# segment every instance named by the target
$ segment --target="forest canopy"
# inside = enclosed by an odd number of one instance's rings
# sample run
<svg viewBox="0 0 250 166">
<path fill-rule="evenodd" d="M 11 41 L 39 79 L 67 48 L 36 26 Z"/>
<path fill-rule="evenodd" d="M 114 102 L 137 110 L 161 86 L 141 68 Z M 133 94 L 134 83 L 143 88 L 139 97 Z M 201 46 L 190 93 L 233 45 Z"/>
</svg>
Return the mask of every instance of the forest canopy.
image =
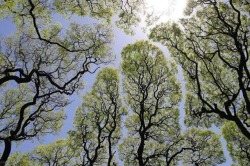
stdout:
<svg viewBox="0 0 250 166">
<path fill-rule="evenodd" d="M 234 165 L 250 165 L 250 72 L 249 51 L 250 25 L 250 4 L 248 0 L 189 0 L 184 12 L 186 16 L 176 21 L 162 22 L 156 25 L 156 19 L 150 20 L 150 27 L 141 27 L 150 29 L 147 40 L 139 39 L 133 43 L 126 43 L 119 55 L 115 55 L 114 50 L 115 45 L 114 40 L 114 25 L 129 35 L 135 34 L 134 27 L 148 25 L 143 23 L 143 15 L 149 19 L 154 18 L 154 13 L 146 13 L 145 6 L 147 2 L 143 0 L 73 0 L 0 0 L 0 20 L 10 20 L 16 31 L 0 39 L 0 165 L 20 165 L 24 166 L 39 165 L 141 165 L 216 165 L 224 163 L 228 159 L 223 152 L 228 151 Z M 15 152 L 15 145 L 28 140 L 38 140 L 49 134 L 59 135 L 67 117 L 65 111 L 75 112 L 72 129 L 68 131 L 67 136 L 45 145 L 39 145 L 29 152 Z M 88 92 L 81 94 L 85 89 L 86 75 L 95 75 L 95 80 Z M 71 104 L 72 96 L 82 97 L 82 104 L 76 106 L 76 110 L 67 110 Z M 63 23 L 54 20 L 59 17 L 69 21 L 69 26 L 65 27 Z M 159 43 L 168 48 L 169 57 L 158 47 Z M 88 23 L 87 18 L 94 19 L 97 23 Z M 222 136 L 226 142 L 227 148 L 222 146 Z M 83 22 L 74 22 L 72 17 L 76 17 Z M 184 102 L 184 113 L 181 106 L 182 98 Z M 121 62 L 116 61 L 116 56 L 121 57 Z M 178 79 L 180 75 L 184 75 L 184 80 Z M 111 62 L 118 64 L 119 68 L 115 67 Z M 180 121 L 183 113 L 184 123 Z M 220 133 L 214 131 L 215 127 Z"/>
</svg>

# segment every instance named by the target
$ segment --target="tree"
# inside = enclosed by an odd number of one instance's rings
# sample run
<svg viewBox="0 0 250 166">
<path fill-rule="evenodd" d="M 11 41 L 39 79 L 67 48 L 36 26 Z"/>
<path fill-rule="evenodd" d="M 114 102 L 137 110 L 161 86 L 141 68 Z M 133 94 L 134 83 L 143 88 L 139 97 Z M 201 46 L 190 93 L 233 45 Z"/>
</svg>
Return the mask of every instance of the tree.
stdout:
<svg viewBox="0 0 250 166">
<path fill-rule="evenodd" d="M 191 128 L 182 133 L 179 124 L 179 115 L 178 104 L 181 98 L 180 85 L 176 77 L 177 70 L 175 63 L 165 58 L 163 52 L 157 47 L 151 44 L 147 41 L 139 41 L 134 44 L 126 46 L 123 50 L 123 60 L 121 65 L 123 77 L 123 85 L 125 93 L 125 100 L 130 111 L 125 123 L 126 128 L 128 132 L 126 137 L 122 137 L 121 128 L 122 116 L 127 113 L 126 109 L 122 106 L 119 89 L 119 79 L 118 70 L 111 68 L 105 68 L 99 72 L 91 91 L 86 94 L 83 99 L 83 104 L 77 109 L 74 124 L 75 129 L 70 131 L 66 140 L 58 140 L 48 145 L 36 147 L 31 153 L 25 154 L 20 153 L 12 155 L 10 162 L 14 159 L 16 163 L 22 163 L 36 165 L 43 164 L 47 165 L 51 164 L 58 165 L 100 165 L 104 164 L 111 165 L 118 165 L 115 157 L 116 151 L 119 150 L 119 155 L 126 165 L 177 165 L 180 161 L 184 165 L 214 165 L 224 163 L 224 157 L 218 135 L 208 130 L 202 130 L 195 128 Z M 118 148 L 118 141 L 122 141 L 121 142 Z"/>
<path fill-rule="evenodd" d="M 75 158 L 76 152 L 71 147 L 71 141 L 68 137 L 67 139 L 59 139 L 51 143 L 50 144 L 37 146 L 35 149 L 30 152 L 26 153 L 21 152 L 17 152 L 10 156 L 7 162 L 6 163 L 7 166 L 10 165 L 10 166 L 14 165 L 31 166 L 41 166 L 46 165 L 61 166 L 74 165 L 75 163 Z"/>
<path fill-rule="evenodd" d="M 238 128 L 235 123 L 231 122 L 228 122 L 223 126 L 222 131 L 224 137 L 227 142 L 227 149 L 229 150 L 230 154 L 231 155 L 234 162 L 233 166 L 234 165 L 249 165 L 250 163 L 250 142 L 238 129 Z"/>
<path fill-rule="evenodd" d="M 94 29 L 87 26 L 81 28 L 76 23 L 71 27 L 77 29 L 77 31 L 68 32 L 68 38 L 77 35 L 79 41 L 89 40 L 78 47 L 84 47 L 85 51 L 73 52 L 69 52 L 53 44 L 36 39 L 33 39 L 34 33 L 29 29 L 21 33 L 7 39 L 5 49 L 1 54 L 1 72 L 0 83 L 3 97 L 1 100 L 1 121 L 0 136 L 0 140 L 5 142 L 5 148 L 1 160 L 2 163 L 7 160 L 11 149 L 11 142 L 28 139 L 32 138 L 44 133 L 49 133 L 58 131 L 63 123 L 59 121 L 64 119 L 63 111 L 60 109 L 69 103 L 64 96 L 73 94 L 81 84 L 80 79 L 82 75 L 91 72 L 92 65 L 101 63 L 108 55 L 108 47 L 110 35 L 110 31 L 98 26 Z"/>
<path fill-rule="evenodd" d="M 37 84 L 37 89 L 31 89 L 35 87 L 28 87 L 24 85 L 20 85 L 15 87 L 19 89 L 9 89 L 1 91 L 3 96 L 0 101 L 1 105 L 0 106 L 1 110 L 0 121 L 1 126 L 0 129 L 0 140 L 5 142 L 5 148 L 2 155 L 2 159 L 5 160 L 8 156 L 11 150 L 11 145 L 12 141 L 17 141 L 29 139 L 35 136 L 39 137 L 47 133 L 55 133 L 59 130 L 62 125 L 62 120 L 65 118 L 64 111 L 57 107 L 63 107 L 66 103 L 59 102 L 62 97 L 58 96 L 57 100 L 55 95 L 51 95 L 51 98 L 43 97 L 45 98 L 40 98 L 38 87 Z M 34 90 L 38 91 L 34 93 Z M 34 95 L 35 97 L 31 96 Z"/>
<path fill-rule="evenodd" d="M 22 166 L 31 166 L 31 162 L 29 158 L 29 154 L 27 153 L 19 152 L 17 152 L 11 155 L 6 163 L 7 166 L 17 165 L 17 166 L 21 165 Z"/>
<path fill-rule="evenodd" d="M 146 41 L 139 41 L 134 44 L 129 45 L 124 48 L 122 52 L 122 56 L 123 60 L 121 64 L 123 78 L 123 85 L 126 96 L 126 101 L 132 112 L 125 122 L 130 136 L 124 140 L 123 145 L 121 145 L 121 157 L 126 164 L 131 165 L 136 165 L 137 162 L 140 165 L 161 164 L 162 162 L 157 160 L 158 156 L 158 152 L 162 151 L 162 144 L 167 141 L 164 136 L 168 135 L 170 139 L 181 130 L 180 129 L 178 122 L 179 111 L 177 106 L 181 98 L 180 85 L 177 81 L 175 75 L 177 72 L 177 68 L 173 62 L 168 62 L 164 56 L 163 52 L 158 48 Z M 130 160 L 124 159 L 129 155 Z"/>
<path fill-rule="evenodd" d="M 83 104 L 77 109 L 76 116 L 74 120 L 75 130 L 70 131 L 71 139 L 75 142 L 73 146 L 79 154 L 80 161 L 79 165 L 93 165 L 106 163 L 108 165 L 114 165 L 116 162 L 115 157 L 116 149 L 115 147 L 121 137 L 121 116 L 126 115 L 126 110 L 122 107 L 121 100 L 119 97 L 119 79 L 118 70 L 111 68 L 104 68 L 98 73 L 97 78 L 92 88 L 92 91 L 86 94 L 83 99 Z"/>
<path fill-rule="evenodd" d="M 250 21 L 248 12 L 250 7 L 249 2 L 244 0 L 240 1 L 228 0 L 230 1 L 208 0 L 193 0 L 188 2 L 188 6 L 186 13 L 189 17 L 180 20 L 180 24 L 174 23 L 170 23 L 160 24 L 151 30 L 150 38 L 163 44 L 168 47 L 172 55 L 182 67 L 186 78 L 186 102 L 185 106 L 186 114 L 186 124 L 191 125 L 204 126 L 208 127 L 212 124 L 220 125 L 227 121 L 234 122 L 243 135 L 249 140 L 250 138 L 250 127 L 249 123 L 250 109 L 250 79 L 249 68 L 250 64 L 249 57 L 249 29 Z"/>
<path fill-rule="evenodd" d="M 183 165 L 216 165 L 221 164 L 226 161 L 225 160 L 222 149 L 220 140 L 218 135 L 214 133 L 210 130 L 202 130 L 195 128 L 191 128 L 183 134 L 182 138 L 183 140 L 183 147 L 177 152 L 182 152 L 182 150 L 186 151 L 183 153 L 182 160 Z"/>
<path fill-rule="evenodd" d="M 16 32 L 6 39 L 1 39 L 0 64 L 0 87 L 1 91 L 0 116 L 0 144 L 4 146 L 0 161 L 0 165 L 4 165 L 8 158 L 11 151 L 11 146 L 13 141 L 19 141 L 38 137 L 44 134 L 58 132 L 62 125 L 62 121 L 65 117 L 62 108 L 68 104 L 66 96 L 74 93 L 78 88 L 82 87 L 81 77 L 86 74 L 95 72 L 97 65 L 110 61 L 113 55 L 110 51 L 110 47 L 112 36 L 109 26 L 112 18 L 115 12 L 119 11 L 119 16 L 118 25 L 126 31 L 130 33 L 130 27 L 134 24 L 138 23 L 139 19 L 137 13 L 143 3 L 139 0 L 133 1 L 113 1 L 109 0 L 101 1 L 63 1 L 57 0 L 51 1 L 29 0 L 0 1 L 0 19 L 10 18 L 16 26 Z M 87 25 L 82 25 L 72 22 L 68 29 L 62 27 L 60 23 L 54 22 L 55 14 L 62 14 L 66 16 L 88 16 L 102 20 L 102 24 L 93 26 Z"/>
<path fill-rule="evenodd" d="M 197 129 L 191 129 L 185 133 L 181 134 L 179 123 L 179 113 L 178 104 L 181 98 L 180 84 L 176 78 L 177 70 L 175 63 L 166 59 L 162 51 L 157 47 L 151 44 L 147 41 L 139 41 L 125 47 L 122 52 L 122 56 L 123 60 L 121 64 L 123 79 L 123 87 L 126 95 L 125 100 L 131 111 L 130 115 L 126 119 L 125 125 L 128 131 L 128 136 L 123 141 L 119 148 L 120 156 L 126 165 L 176 165 L 178 161 L 183 160 L 183 163 L 190 164 L 216 164 L 224 162 L 223 154 L 218 136 L 210 131 L 201 131 Z M 211 147 L 212 144 L 219 145 L 215 147 Z"/>
<path fill-rule="evenodd" d="M 46 145 L 41 145 L 36 147 L 33 151 L 29 153 L 29 160 L 31 161 L 32 165 L 37 165 L 39 166 L 46 165 L 61 166 L 74 165 L 74 157 L 76 153 L 70 146 L 71 142 L 70 143 L 71 140 L 67 138 L 68 139 L 59 139 L 55 141 L 50 144 Z"/>
<path fill-rule="evenodd" d="M 140 13 L 142 12 L 144 4 L 144 0 L 117 0 L 119 1 L 107 0 L 100 1 L 96 0 L 77 0 L 73 1 L 67 0 L 54 0 L 50 1 L 32 0 L 7 0 L 0 3 L 0 18 L 4 18 L 8 17 L 12 18 L 17 27 L 28 26 L 27 22 L 34 27 L 38 38 L 44 41 L 48 41 L 54 44 L 67 48 L 67 46 L 57 40 L 52 40 L 40 32 L 44 29 L 49 29 L 49 31 L 53 30 L 53 18 L 55 17 L 54 13 L 64 16 L 67 20 L 73 16 L 77 16 L 82 17 L 87 16 L 96 19 L 98 19 L 105 24 L 108 25 L 111 23 L 112 18 L 116 15 L 119 17 L 116 21 L 116 25 L 123 30 L 128 33 L 132 33 L 131 27 L 138 24 L 140 21 Z"/>
</svg>

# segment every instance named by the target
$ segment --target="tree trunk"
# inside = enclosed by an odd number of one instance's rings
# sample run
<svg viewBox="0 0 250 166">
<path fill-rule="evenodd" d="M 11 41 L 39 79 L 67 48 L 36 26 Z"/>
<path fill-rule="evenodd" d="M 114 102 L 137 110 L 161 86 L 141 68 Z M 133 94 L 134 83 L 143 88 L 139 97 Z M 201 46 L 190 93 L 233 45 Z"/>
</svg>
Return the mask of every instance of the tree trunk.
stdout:
<svg viewBox="0 0 250 166">
<path fill-rule="evenodd" d="M 11 150 L 11 140 L 8 138 L 7 137 L 4 141 L 5 147 L 2 155 L 0 161 L 0 166 L 4 166 L 10 154 Z"/>
<path fill-rule="evenodd" d="M 141 137 L 141 143 L 140 144 L 137 152 L 138 156 L 139 166 L 144 166 L 143 158 L 144 144 L 144 137 Z"/>
</svg>

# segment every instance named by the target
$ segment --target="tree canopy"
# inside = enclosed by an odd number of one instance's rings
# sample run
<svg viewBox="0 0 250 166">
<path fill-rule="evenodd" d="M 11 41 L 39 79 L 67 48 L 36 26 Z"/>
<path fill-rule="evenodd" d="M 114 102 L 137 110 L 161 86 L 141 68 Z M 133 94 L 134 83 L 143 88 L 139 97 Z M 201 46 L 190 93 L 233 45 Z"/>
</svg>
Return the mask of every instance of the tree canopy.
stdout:
<svg viewBox="0 0 250 166">
<path fill-rule="evenodd" d="M 167 60 L 162 51 L 157 47 L 146 41 L 139 41 L 135 43 L 127 45 L 122 52 L 123 60 L 121 64 L 122 81 L 124 90 L 126 107 L 122 106 L 119 89 L 119 78 L 118 71 L 113 68 L 104 68 L 98 74 L 91 91 L 85 94 L 83 98 L 83 104 L 77 109 L 74 121 L 75 126 L 74 130 L 69 131 L 67 140 L 58 140 L 48 145 L 43 146 L 39 146 L 33 151 L 27 154 L 22 154 L 18 153 L 12 156 L 19 162 L 38 164 L 42 164 L 66 165 L 70 164 L 77 165 L 99 165 L 103 164 L 112 165 L 119 165 L 119 160 L 115 157 L 119 157 L 123 161 L 125 165 L 176 165 L 180 161 L 184 165 L 214 165 L 223 163 L 225 160 L 218 135 L 209 130 L 201 130 L 197 128 L 191 128 L 181 133 L 179 122 L 179 113 L 178 104 L 181 98 L 180 84 L 176 77 L 177 70 L 176 65 L 173 61 Z M 125 125 L 127 132 L 126 136 L 121 134 L 122 116 L 126 116 Z M 11 156 L 10 162 L 13 160 Z"/>
<path fill-rule="evenodd" d="M 136 43 L 126 46 L 121 53 L 123 59 L 121 63 L 123 78 L 123 85 L 125 96 L 125 100 L 131 112 L 125 121 L 125 125 L 128 131 L 128 135 L 120 145 L 120 155 L 126 166 L 127 165 L 173 165 L 182 160 L 183 164 L 200 164 L 204 163 L 217 164 L 224 162 L 223 154 L 218 136 L 212 132 L 206 131 L 200 131 L 196 129 L 191 129 L 185 133 L 181 133 L 179 122 L 179 113 L 178 105 L 181 99 L 181 93 L 180 84 L 176 77 L 177 72 L 177 68 L 175 63 L 167 59 L 159 48 L 146 41 L 138 41 Z M 215 149 L 209 147 L 213 144 L 218 144 Z"/>
<path fill-rule="evenodd" d="M 186 117 L 185 121 L 188 126 L 194 125 L 199 126 L 209 127 L 213 124 L 220 126 L 227 122 L 226 126 L 228 125 L 236 127 L 238 131 L 231 136 L 240 134 L 246 138 L 246 149 L 239 151 L 249 151 L 250 129 L 249 123 L 250 107 L 250 81 L 249 68 L 250 64 L 249 59 L 249 24 L 250 26 L 249 9 L 250 6 L 248 1 L 233 1 L 201 0 L 203 1 L 190 0 L 186 12 L 188 17 L 180 20 L 180 24 L 174 23 L 162 23 L 151 30 L 150 38 L 167 46 L 175 59 L 181 66 L 185 75 L 186 81 L 186 99 L 185 103 Z M 239 147 L 233 146 L 230 137 L 226 134 L 234 131 L 229 127 L 224 127 L 224 134 L 230 148 L 234 148 L 239 149 Z M 231 152 L 233 159 L 236 159 L 239 154 Z M 241 159 L 250 161 L 249 158 Z"/>
<path fill-rule="evenodd" d="M 6 160 L 11 148 L 11 141 L 16 141 L 28 139 L 36 136 L 40 133 L 47 133 L 57 131 L 61 127 L 60 119 L 62 120 L 64 117 L 62 108 L 69 103 L 65 95 L 72 95 L 77 89 L 83 85 L 80 79 L 83 74 L 90 73 L 95 70 L 94 65 L 102 63 L 108 59 L 109 53 L 109 48 L 111 33 L 108 29 L 100 26 L 93 27 L 87 26 L 82 27 L 76 23 L 70 26 L 76 30 L 67 32 L 66 43 L 71 43 L 67 49 L 49 42 L 36 39 L 36 35 L 33 29 L 28 28 L 11 36 L 4 41 L 4 47 L 1 51 L 0 83 L 1 93 L 4 97 L 1 100 L 1 119 L 0 140 L 5 142 L 5 149 L 1 161 Z M 48 38 L 56 38 L 59 32 L 49 31 Z"/>
<path fill-rule="evenodd" d="M 161 49 L 149 41 L 145 40 L 139 40 L 124 47 L 121 53 L 122 58 L 119 69 L 104 66 L 115 59 L 113 47 L 113 24 L 128 34 L 133 34 L 133 30 L 145 16 L 147 25 L 153 25 L 154 20 L 159 19 L 148 13 L 144 13 L 146 0 L 73 0 L 5 0 L 0 2 L 0 20 L 6 19 L 11 20 L 15 29 L 14 33 L 0 39 L 0 147 L 0 166 L 9 165 L 22 165 L 26 166 L 35 165 L 118 165 L 122 162 L 126 165 L 214 165 L 221 164 L 225 161 L 220 136 L 212 131 L 214 126 L 218 127 L 227 144 L 227 149 L 233 161 L 233 165 L 250 165 L 250 64 L 249 60 L 250 14 L 250 4 L 248 0 L 189 0 L 185 12 L 185 17 L 176 22 L 167 22 L 157 25 L 150 30 L 149 39 L 167 46 L 171 57 L 166 57 Z M 28 140 L 38 139 L 47 134 L 58 134 L 63 126 L 63 122 L 66 118 L 65 111 L 70 103 L 69 97 L 77 92 L 81 92 L 85 85 L 84 75 L 95 73 L 99 68 L 103 68 L 98 73 L 95 81 L 91 88 L 82 98 L 82 105 L 77 106 L 74 122 L 74 127 L 68 133 L 66 138 L 57 140 L 46 145 L 37 146 L 34 150 L 26 153 L 18 152 L 12 154 L 13 144 Z M 185 93 L 185 127 L 180 124 L 180 103 L 183 98 Z M 177 74 L 184 74 L 185 89 L 181 87 Z M 65 27 L 57 18 L 68 20 L 69 26 Z M 84 22 L 86 18 L 94 19 L 97 23 Z M 74 22 L 72 17 L 84 20 L 83 22 Z M 177 65 L 181 67 L 181 71 L 177 71 Z"/>
<path fill-rule="evenodd" d="M 71 138 L 74 142 L 75 151 L 78 151 L 79 157 L 80 165 L 91 165 L 102 164 L 113 165 L 117 162 L 115 158 L 116 152 L 115 147 L 121 137 L 121 117 L 126 114 L 126 109 L 122 105 L 120 97 L 119 85 L 119 81 L 118 70 L 111 68 L 104 68 L 98 73 L 97 78 L 92 88 L 92 91 L 88 93 L 84 96 L 82 106 L 77 109 L 76 114 L 74 121 L 75 126 L 75 130 L 71 130 L 69 133 Z"/>
<path fill-rule="evenodd" d="M 112 37 L 111 20 L 115 13 L 119 12 L 119 17 L 117 25 L 129 33 L 132 25 L 137 24 L 139 20 L 137 13 L 140 9 L 142 1 L 113 1 L 109 0 L 101 1 L 62 1 L 58 0 L 52 1 L 28 0 L 0 1 L 0 19 L 11 19 L 16 28 L 16 32 L 5 38 L 1 38 L 0 63 L 0 87 L 1 91 L 0 114 L 0 144 L 4 146 L 0 160 L 0 165 L 4 164 L 9 156 L 11 149 L 12 142 L 35 138 L 47 133 L 55 133 L 59 131 L 62 125 L 62 121 L 65 117 L 63 108 L 69 103 L 66 95 L 71 95 L 78 89 L 83 88 L 82 76 L 86 74 L 95 72 L 99 65 L 108 62 L 113 59 L 113 54 L 111 50 Z M 93 25 L 71 22 L 69 26 L 65 28 L 58 22 L 54 21 L 57 15 L 62 15 L 70 19 L 71 16 L 77 16 L 82 17 L 86 16 L 102 20 L 99 24 Z"/>
</svg>

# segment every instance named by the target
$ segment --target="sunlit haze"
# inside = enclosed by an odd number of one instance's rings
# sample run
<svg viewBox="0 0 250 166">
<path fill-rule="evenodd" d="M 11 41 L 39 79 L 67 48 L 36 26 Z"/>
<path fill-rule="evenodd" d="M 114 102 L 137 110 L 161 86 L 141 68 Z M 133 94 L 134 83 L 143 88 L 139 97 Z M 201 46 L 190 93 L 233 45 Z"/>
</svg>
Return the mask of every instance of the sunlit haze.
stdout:
<svg viewBox="0 0 250 166">
<path fill-rule="evenodd" d="M 187 3 L 187 0 L 147 0 L 147 5 L 149 8 L 149 10 L 153 10 L 157 15 L 161 15 L 161 21 L 166 21 L 170 20 L 177 21 L 179 18 L 183 17 L 183 12 Z"/>
</svg>

